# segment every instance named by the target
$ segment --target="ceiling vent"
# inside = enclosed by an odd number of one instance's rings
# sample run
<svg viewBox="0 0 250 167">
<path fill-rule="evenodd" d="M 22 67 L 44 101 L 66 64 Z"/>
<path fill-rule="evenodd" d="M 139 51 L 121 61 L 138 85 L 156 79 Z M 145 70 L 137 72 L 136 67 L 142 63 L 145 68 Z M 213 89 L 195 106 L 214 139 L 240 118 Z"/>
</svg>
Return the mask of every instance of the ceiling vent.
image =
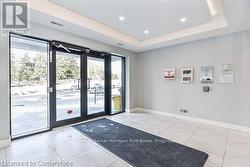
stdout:
<svg viewBox="0 0 250 167">
<path fill-rule="evenodd" d="M 116 45 L 123 46 L 125 45 L 121 43 L 117 43 L 118 44 Z"/>
<path fill-rule="evenodd" d="M 62 27 L 65 25 L 58 23 L 54 21 L 50 21 L 51 24 Z"/>
</svg>

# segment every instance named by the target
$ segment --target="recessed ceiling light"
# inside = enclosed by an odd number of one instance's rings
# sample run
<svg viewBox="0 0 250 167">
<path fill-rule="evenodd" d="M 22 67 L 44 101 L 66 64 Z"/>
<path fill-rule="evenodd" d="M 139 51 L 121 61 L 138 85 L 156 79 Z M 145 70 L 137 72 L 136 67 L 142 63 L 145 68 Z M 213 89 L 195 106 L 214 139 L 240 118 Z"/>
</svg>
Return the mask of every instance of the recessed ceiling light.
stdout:
<svg viewBox="0 0 250 167">
<path fill-rule="evenodd" d="M 124 21 L 125 19 L 125 17 L 121 16 L 119 18 L 120 21 Z"/>
<path fill-rule="evenodd" d="M 144 33 L 144 34 L 148 34 L 149 32 L 149 30 L 145 30 Z"/>
<path fill-rule="evenodd" d="M 187 21 L 188 20 L 184 17 L 180 19 L 180 23 L 181 21 L 182 23 Z"/>
</svg>

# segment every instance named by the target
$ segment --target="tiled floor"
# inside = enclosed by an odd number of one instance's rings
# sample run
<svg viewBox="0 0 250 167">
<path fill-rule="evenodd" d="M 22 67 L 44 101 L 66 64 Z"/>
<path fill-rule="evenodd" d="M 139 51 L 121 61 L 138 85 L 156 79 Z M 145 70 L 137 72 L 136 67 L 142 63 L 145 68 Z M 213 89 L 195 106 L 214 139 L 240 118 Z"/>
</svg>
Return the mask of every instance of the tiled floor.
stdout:
<svg viewBox="0 0 250 167">
<path fill-rule="evenodd" d="M 162 116 L 144 113 L 123 113 L 108 118 L 113 120 L 151 133 L 205 152 L 209 154 L 209 158 L 204 167 L 250 167 L 250 133 L 245 133 L 203 124 L 176 119 Z M 56 161 L 73 162 L 74 167 L 80 167 L 84 166 L 93 167 L 128 167 L 130 165 L 92 141 L 69 126 L 65 126 L 43 134 L 19 140 L 13 142 L 11 146 L 0 151 L 0 160 L 15 161 L 52 161 Z"/>
</svg>

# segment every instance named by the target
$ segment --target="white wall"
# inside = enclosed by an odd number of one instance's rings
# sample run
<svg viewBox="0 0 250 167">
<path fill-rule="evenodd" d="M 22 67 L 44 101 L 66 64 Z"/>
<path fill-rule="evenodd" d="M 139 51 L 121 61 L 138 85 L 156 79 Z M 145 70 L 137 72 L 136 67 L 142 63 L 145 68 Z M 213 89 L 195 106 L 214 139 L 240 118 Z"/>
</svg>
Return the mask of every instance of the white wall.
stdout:
<svg viewBox="0 0 250 167">
<path fill-rule="evenodd" d="M 68 33 L 37 24 L 31 22 L 31 36 L 40 37 L 40 38 L 57 40 L 75 44 L 91 48 L 108 52 L 115 53 L 125 56 L 127 60 L 127 104 L 126 108 L 134 108 L 136 105 L 135 101 L 136 95 L 136 89 L 135 91 L 136 86 L 135 79 L 136 75 L 133 71 L 137 68 L 135 66 L 136 60 L 135 53 L 131 52 L 127 50 L 88 39 L 74 35 Z M 9 62 L 8 56 L 9 58 L 9 41 L 7 36 L 2 36 L 1 34 L 0 39 L 0 48 L 1 46 L 0 55 L 0 107 L 1 105 L 0 114 L 0 141 L 4 140 L 9 138 L 10 127 L 9 118 Z"/>
<path fill-rule="evenodd" d="M 3 140 L 8 139 L 9 137 L 9 124 L 10 126 L 9 119 L 9 96 L 8 87 L 9 74 L 8 69 L 9 65 L 8 60 L 8 37 L 6 36 L 1 36 L 0 41 L 0 107 L 1 105 L 0 114 L 0 141 Z"/>
<path fill-rule="evenodd" d="M 179 114 L 178 109 L 181 108 L 188 109 L 190 113 L 184 114 L 191 116 L 206 119 L 247 126 L 250 126 L 250 30 L 229 35 L 197 41 L 190 43 L 163 48 L 142 53 L 139 54 L 137 58 L 137 107 Z M 202 86 L 199 81 L 200 71 L 200 67 L 204 65 L 213 65 L 215 68 L 215 83 L 210 85 L 212 89 L 210 93 L 206 93 L 202 92 Z M 233 68 L 232 72 L 235 74 L 235 83 L 227 85 L 219 83 L 219 74 L 222 73 L 222 64 L 232 64 Z M 182 67 L 194 67 L 194 84 L 190 84 L 182 85 L 180 77 Z M 163 75 L 165 68 L 177 68 L 177 79 L 173 81 L 164 80 Z"/>
</svg>

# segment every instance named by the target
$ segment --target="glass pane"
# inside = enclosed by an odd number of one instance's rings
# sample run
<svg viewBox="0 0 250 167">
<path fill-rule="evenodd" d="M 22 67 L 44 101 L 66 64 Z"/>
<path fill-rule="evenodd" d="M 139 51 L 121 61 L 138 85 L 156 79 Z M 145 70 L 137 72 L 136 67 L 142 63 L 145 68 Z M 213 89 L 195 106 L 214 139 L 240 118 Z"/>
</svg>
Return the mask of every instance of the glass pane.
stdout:
<svg viewBox="0 0 250 167">
<path fill-rule="evenodd" d="M 11 36 L 11 128 L 12 138 L 32 133 L 39 131 L 47 130 L 49 126 L 47 104 L 48 100 L 47 88 L 48 69 L 47 65 L 48 51 L 48 43 L 46 42 L 31 39 L 17 36 Z"/>
<path fill-rule="evenodd" d="M 121 57 L 113 56 L 111 58 L 111 72 L 112 82 L 111 80 L 112 85 L 112 89 L 111 93 L 112 97 L 112 114 L 122 111 L 122 103 L 123 99 L 122 94 L 122 59 Z"/>
<path fill-rule="evenodd" d="M 105 75 L 104 70 L 104 59 L 88 57 L 87 61 L 88 81 L 88 115 L 97 113 L 102 112 L 104 112 L 104 79 Z"/>
<path fill-rule="evenodd" d="M 81 117 L 80 106 L 80 55 L 73 54 L 61 52 L 57 52 L 56 57 L 56 112 L 56 120 L 59 121 L 74 118 Z"/>
</svg>

